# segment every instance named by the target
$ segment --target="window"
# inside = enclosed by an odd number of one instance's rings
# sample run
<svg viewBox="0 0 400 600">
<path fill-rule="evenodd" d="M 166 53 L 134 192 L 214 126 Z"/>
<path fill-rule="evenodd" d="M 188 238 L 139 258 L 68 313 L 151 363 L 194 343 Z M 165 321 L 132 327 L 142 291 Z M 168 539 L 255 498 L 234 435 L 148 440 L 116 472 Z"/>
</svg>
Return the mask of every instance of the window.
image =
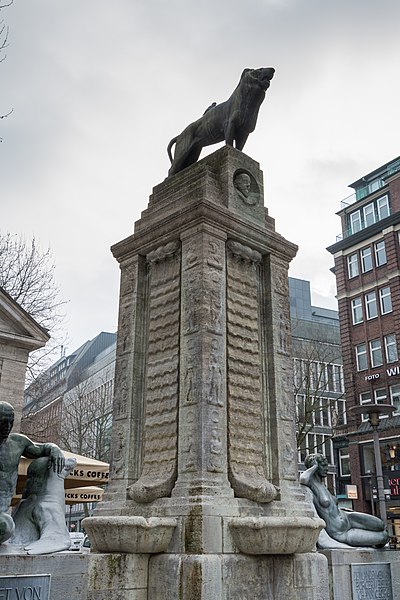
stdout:
<svg viewBox="0 0 400 600">
<path fill-rule="evenodd" d="M 368 369 L 367 354 L 366 345 L 367 344 L 363 343 L 358 345 L 355 348 L 356 356 L 357 370 L 360 371 Z"/>
<path fill-rule="evenodd" d="M 350 214 L 350 223 L 351 233 L 353 234 L 361 230 L 362 229 L 361 222 L 361 215 L 359 210 Z"/>
<path fill-rule="evenodd" d="M 339 466 L 340 476 L 344 477 L 345 476 L 350 476 L 350 472 L 349 447 L 344 447 L 346 448 L 340 448 L 339 451 Z"/>
<path fill-rule="evenodd" d="M 355 253 L 347 257 L 348 269 L 348 274 L 349 278 L 351 278 L 355 277 L 359 274 L 358 255 L 359 254 Z"/>
<path fill-rule="evenodd" d="M 310 386 L 312 390 L 317 390 L 319 386 L 319 372 L 318 363 L 314 361 L 310 363 Z"/>
<path fill-rule="evenodd" d="M 377 200 L 377 204 L 378 220 L 381 220 L 387 217 L 390 213 L 388 197 L 389 196 L 385 195 Z"/>
<path fill-rule="evenodd" d="M 294 358 L 294 383 L 296 388 L 299 389 L 302 385 L 302 361 L 296 358 Z"/>
<path fill-rule="evenodd" d="M 379 339 L 374 339 L 369 342 L 370 351 L 371 365 L 372 368 L 380 366 L 383 364 L 383 356 L 382 351 L 381 340 Z"/>
<path fill-rule="evenodd" d="M 334 387 L 334 391 L 339 393 L 343 392 L 343 372 L 342 365 L 333 365 L 333 371 Z"/>
<path fill-rule="evenodd" d="M 386 254 L 385 243 L 384 241 L 380 241 L 375 243 L 374 248 L 375 246 L 375 262 L 377 267 L 382 266 L 380 265 L 386 264 L 387 260 Z"/>
<path fill-rule="evenodd" d="M 333 464 L 333 463 L 332 440 L 327 436 L 323 436 L 325 441 L 324 442 L 324 449 L 323 447 L 324 452 L 329 464 Z"/>
<path fill-rule="evenodd" d="M 389 334 L 384 337 L 385 350 L 386 360 L 389 363 L 398 361 L 398 356 L 396 338 L 396 334 Z"/>
<path fill-rule="evenodd" d="M 326 427 L 331 427 L 331 404 L 332 400 L 327 398 L 319 398 L 315 403 L 315 425 Z"/>
<path fill-rule="evenodd" d="M 390 287 L 384 287 L 379 290 L 380 304 L 381 314 L 386 314 L 392 311 L 392 307 L 391 296 Z"/>
<path fill-rule="evenodd" d="M 377 317 L 378 313 L 377 304 L 376 294 L 375 292 L 372 292 L 365 294 L 365 300 L 366 316 L 367 320 Z"/>
<path fill-rule="evenodd" d="M 368 187 L 369 191 L 369 193 L 371 193 L 378 190 L 378 189 L 384 185 L 384 184 L 383 180 L 379 179 L 376 180 L 371 182 L 370 182 Z"/>
<path fill-rule="evenodd" d="M 375 223 L 374 203 L 371 203 L 363 207 L 364 225 L 364 227 L 367 227 Z"/>
<path fill-rule="evenodd" d="M 351 301 L 352 321 L 354 325 L 362 322 L 363 320 L 362 302 L 361 297 L 357 297 L 359 298 L 356 298 Z"/>
<path fill-rule="evenodd" d="M 361 250 L 361 258 L 362 272 L 364 273 L 369 271 L 373 268 L 371 247 L 368 247 Z"/>
<path fill-rule="evenodd" d="M 325 391 L 330 390 L 331 392 L 334 388 L 333 375 L 333 365 L 329 364 L 326 364 L 324 370 L 324 375 L 323 384 L 325 388 Z"/>
<path fill-rule="evenodd" d="M 346 424 L 346 401 L 343 399 L 338 399 L 336 405 L 336 410 L 337 418 L 336 425 L 340 426 Z"/>
<path fill-rule="evenodd" d="M 389 388 L 390 392 L 390 396 L 392 405 L 396 408 L 394 414 L 399 414 L 400 412 L 400 385 L 398 384 L 394 385 Z"/>
<path fill-rule="evenodd" d="M 364 392 L 360 394 L 360 405 L 370 404 L 372 401 L 371 393 L 369 392 Z M 362 421 L 364 422 L 368 421 L 368 417 L 369 418 L 367 413 L 364 413 L 360 416 L 362 417 Z"/>
<path fill-rule="evenodd" d="M 385 387 L 380 389 L 376 389 L 374 392 L 375 402 L 379 404 L 385 404 L 387 400 L 387 395 Z"/>
</svg>

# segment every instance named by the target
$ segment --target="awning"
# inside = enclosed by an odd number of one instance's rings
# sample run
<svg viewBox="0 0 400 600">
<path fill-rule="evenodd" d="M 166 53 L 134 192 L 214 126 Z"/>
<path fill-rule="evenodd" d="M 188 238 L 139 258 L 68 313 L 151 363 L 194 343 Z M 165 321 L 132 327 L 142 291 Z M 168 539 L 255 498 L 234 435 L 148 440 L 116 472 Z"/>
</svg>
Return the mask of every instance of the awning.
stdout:
<svg viewBox="0 0 400 600">
<path fill-rule="evenodd" d="M 104 492 L 103 488 L 92 486 L 84 487 L 65 489 L 65 503 L 69 505 L 101 501 Z"/>
<path fill-rule="evenodd" d="M 65 451 L 62 451 L 66 458 L 75 458 L 77 463 L 70 475 L 65 480 L 65 489 L 81 487 L 96 486 L 107 483 L 109 476 L 109 464 L 105 462 L 100 461 Z M 21 494 L 24 488 L 27 475 L 27 470 L 32 460 L 22 457 L 19 463 L 18 472 L 18 480 L 16 493 Z"/>
</svg>

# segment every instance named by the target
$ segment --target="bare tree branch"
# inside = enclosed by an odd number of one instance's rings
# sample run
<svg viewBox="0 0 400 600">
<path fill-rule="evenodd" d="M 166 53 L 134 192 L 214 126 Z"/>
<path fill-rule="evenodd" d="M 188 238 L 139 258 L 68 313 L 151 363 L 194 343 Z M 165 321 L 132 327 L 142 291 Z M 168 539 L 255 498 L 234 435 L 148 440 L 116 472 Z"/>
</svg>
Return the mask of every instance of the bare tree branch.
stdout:
<svg viewBox="0 0 400 600">
<path fill-rule="evenodd" d="M 59 299 L 59 290 L 55 280 L 55 268 L 50 249 L 42 251 L 34 236 L 30 242 L 16 234 L 0 233 L 0 286 L 33 318 L 52 335 L 51 339 L 44 349 L 40 349 L 32 353 L 28 368 L 28 382 L 49 364 L 50 357 L 54 359 L 54 353 L 65 340 L 61 338 L 61 325 L 64 319 L 64 309 L 66 302 Z"/>
<path fill-rule="evenodd" d="M 296 401 L 296 427 L 297 445 L 299 449 L 304 447 L 309 433 L 318 433 L 324 427 L 324 443 L 335 435 L 335 429 L 343 417 L 341 402 L 344 398 L 341 368 L 341 361 L 339 351 L 335 344 L 323 343 L 319 340 L 303 339 L 305 340 L 297 340 L 296 356 L 300 358 L 294 358 L 294 380 L 293 384 Z M 311 452 L 324 450 L 316 447 L 307 449 Z M 325 434 L 328 429 L 332 430 L 330 435 Z M 316 430 L 316 426 L 320 428 L 318 432 Z"/>
<path fill-rule="evenodd" d="M 99 460 L 109 462 L 112 403 L 112 380 L 106 381 L 98 381 L 94 389 L 89 380 L 85 380 L 64 395 L 63 403 L 60 445 L 66 450 Z"/>
<path fill-rule="evenodd" d="M 0 62 L 3 62 L 6 58 L 6 54 L 3 53 L 8 46 L 9 32 L 9 27 L 5 24 L 4 20 L 0 20 Z M 8 1 L 10 2 L 0 2 L 0 11 L 5 8 L 9 7 L 13 2 L 13 0 Z M 13 109 L 4 114 L 0 114 L 0 119 L 6 118 L 11 114 Z M 4 141 L 0 136 L 0 142 Z"/>
</svg>

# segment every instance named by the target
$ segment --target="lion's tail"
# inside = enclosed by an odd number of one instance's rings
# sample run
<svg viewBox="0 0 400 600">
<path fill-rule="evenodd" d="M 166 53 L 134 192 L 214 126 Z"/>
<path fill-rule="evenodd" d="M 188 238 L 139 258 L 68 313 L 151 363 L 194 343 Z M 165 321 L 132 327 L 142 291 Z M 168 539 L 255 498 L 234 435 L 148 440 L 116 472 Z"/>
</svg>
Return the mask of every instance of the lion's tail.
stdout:
<svg viewBox="0 0 400 600">
<path fill-rule="evenodd" d="M 172 147 L 176 142 L 178 137 L 179 136 L 176 136 L 170 141 L 167 148 L 167 152 L 171 163 L 172 165 L 173 159 L 171 151 Z"/>
</svg>

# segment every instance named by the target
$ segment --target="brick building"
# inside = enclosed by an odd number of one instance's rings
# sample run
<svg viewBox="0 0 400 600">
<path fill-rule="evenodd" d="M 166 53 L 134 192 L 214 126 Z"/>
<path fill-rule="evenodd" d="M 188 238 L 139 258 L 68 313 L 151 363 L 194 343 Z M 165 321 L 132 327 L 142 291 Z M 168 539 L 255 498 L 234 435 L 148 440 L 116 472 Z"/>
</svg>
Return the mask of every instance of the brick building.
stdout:
<svg viewBox="0 0 400 600">
<path fill-rule="evenodd" d="M 400 516 L 400 499 L 398 482 L 400 475 L 400 366 L 399 357 L 400 327 L 400 156 L 373 171 L 350 185 L 355 193 L 344 201 L 338 214 L 341 218 L 342 232 L 335 243 L 327 249 L 334 257 L 344 373 L 344 379 L 347 407 L 375 403 L 393 404 L 395 408 L 392 418 L 382 417 L 379 429 L 381 455 L 384 474 L 384 486 L 387 493 L 387 504 L 388 514 L 396 526 L 396 534 L 400 534 L 400 521 L 396 522 L 396 516 Z M 366 414 L 349 419 L 336 440 L 335 447 L 339 469 L 339 495 L 346 499 L 346 485 L 357 486 L 358 499 L 353 499 L 353 507 L 364 512 L 377 513 L 375 468 L 371 428 Z"/>
</svg>

